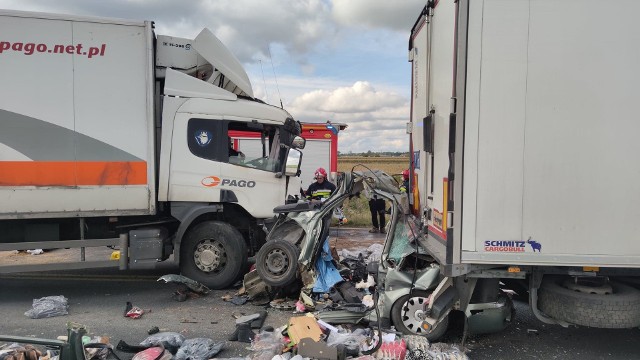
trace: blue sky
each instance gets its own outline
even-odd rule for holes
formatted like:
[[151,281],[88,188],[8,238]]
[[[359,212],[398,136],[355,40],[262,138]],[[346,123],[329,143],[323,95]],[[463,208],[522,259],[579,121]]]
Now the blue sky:
[[202,28],[207,27],[223,41],[245,66],[252,83],[255,95],[268,103],[279,105],[281,97],[284,106],[296,119],[305,122],[323,122],[328,120],[348,124],[348,129],[340,134],[339,147],[340,152],[385,151],[408,151],[408,136],[404,133],[409,119],[410,80],[410,64],[407,60],[407,46],[410,29],[427,0],[202,0],[198,1],[188,0],[0,0],[0,8],[156,21],[156,34],[194,38]]

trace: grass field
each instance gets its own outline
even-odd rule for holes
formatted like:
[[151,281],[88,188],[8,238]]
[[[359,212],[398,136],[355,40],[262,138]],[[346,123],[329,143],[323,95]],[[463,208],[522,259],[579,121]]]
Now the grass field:
[[[340,156],[338,159],[338,172],[349,172],[355,167],[354,171],[366,171],[365,167],[356,165],[362,164],[372,170],[381,170],[390,175],[394,175],[401,182],[401,172],[409,167],[409,157],[388,157]],[[371,218],[368,203],[368,199],[363,195],[358,198],[349,199],[345,201],[343,209],[348,222],[345,226],[354,227],[372,227]]]

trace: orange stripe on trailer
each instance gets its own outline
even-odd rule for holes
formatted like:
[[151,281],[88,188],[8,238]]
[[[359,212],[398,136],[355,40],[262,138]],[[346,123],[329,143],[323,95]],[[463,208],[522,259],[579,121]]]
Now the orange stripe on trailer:
[[0,186],[75,186],[98,185],[142,185],[147,184],[147,164],[143,161],[88,161],[84,162],[64,161],[0,161]]

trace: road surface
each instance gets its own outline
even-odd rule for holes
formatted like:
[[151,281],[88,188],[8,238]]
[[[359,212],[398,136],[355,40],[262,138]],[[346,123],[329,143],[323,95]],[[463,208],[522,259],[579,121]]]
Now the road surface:
[[[224,341],[234,329],[234,315],[255,313],[265,307],[251,302],[239,307],[220,298],[227,294],[232,295],[235,290],[215,291],[208,296],[177,302],[172,299],[173,286],[155,281],[159,276],[172,272],[178,272],[176,268],[168,267],[158,271],[76,271],[53,273],[36,273],[0,276],[0,306],[1,310],[0,334],[52,338],[66,334],[66,323],[72,321],[86,325],[91,334],[109,336],[114,346],[120,340],[135,345],[148,336],[146,331],[154,326],[170,331],[179,332],[188,338],[203,337]],[[467,354],[474,359],[640,359],[640,348],[637,344],[640,333],[639,329],[621,330],[606,330],[586,328],[565,328],[544,324],[535,319],[525,303],[516,301],[517,312],[515,321],[502,333],[469,337],[465,345],[471,351]],[[52,295],[63,295],[69,299],[69,315],[45,319],[29,319],[24,314],[31,306],[32,299]],[[383,235],[370,235],[364,230],[341,229],[340,238],[334,243],[342,248],[365,248],[372,243],[382,243]],[[270,309],[265,323],[276,328],[284,325],[293,314],[289,311]],[[247,344],[227,341],[225,348],[219,357],[248,356]],[[127,300],[146,311],[142,318],[135,320],[122,316]],[[451,342],[459,342],[461,338],[461,329],[452,327],[444,338]],[[123,359],[130,358],[132,354],[119,353]]]

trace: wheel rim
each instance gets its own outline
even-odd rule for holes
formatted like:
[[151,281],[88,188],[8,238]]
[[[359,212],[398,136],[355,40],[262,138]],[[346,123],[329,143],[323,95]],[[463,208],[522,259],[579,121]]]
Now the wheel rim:
[[272,249],[267,255],[265,261],[265,267],[270,274],[275,277],[283,275],[289,269],[290,263],[289,258],[285,252],[281,249]]
[[413,333],[420,334],[424,334],[429,332],[428,324],[426,329],[422,326],[426,324],[424,320],[427,316],[425,312],[426,308],[428,305],[428,298],[422,297],[411,297],[403,305],[401,313],[401,320],[404,326]]
[[194,253],[194,261],[199,270],[209,273],[213,272],[216,273],[221,271],[227,263],[227,255],[224,247],[220,242],[208,239],[210,240],[204,240],[199,243],[198,244]]

